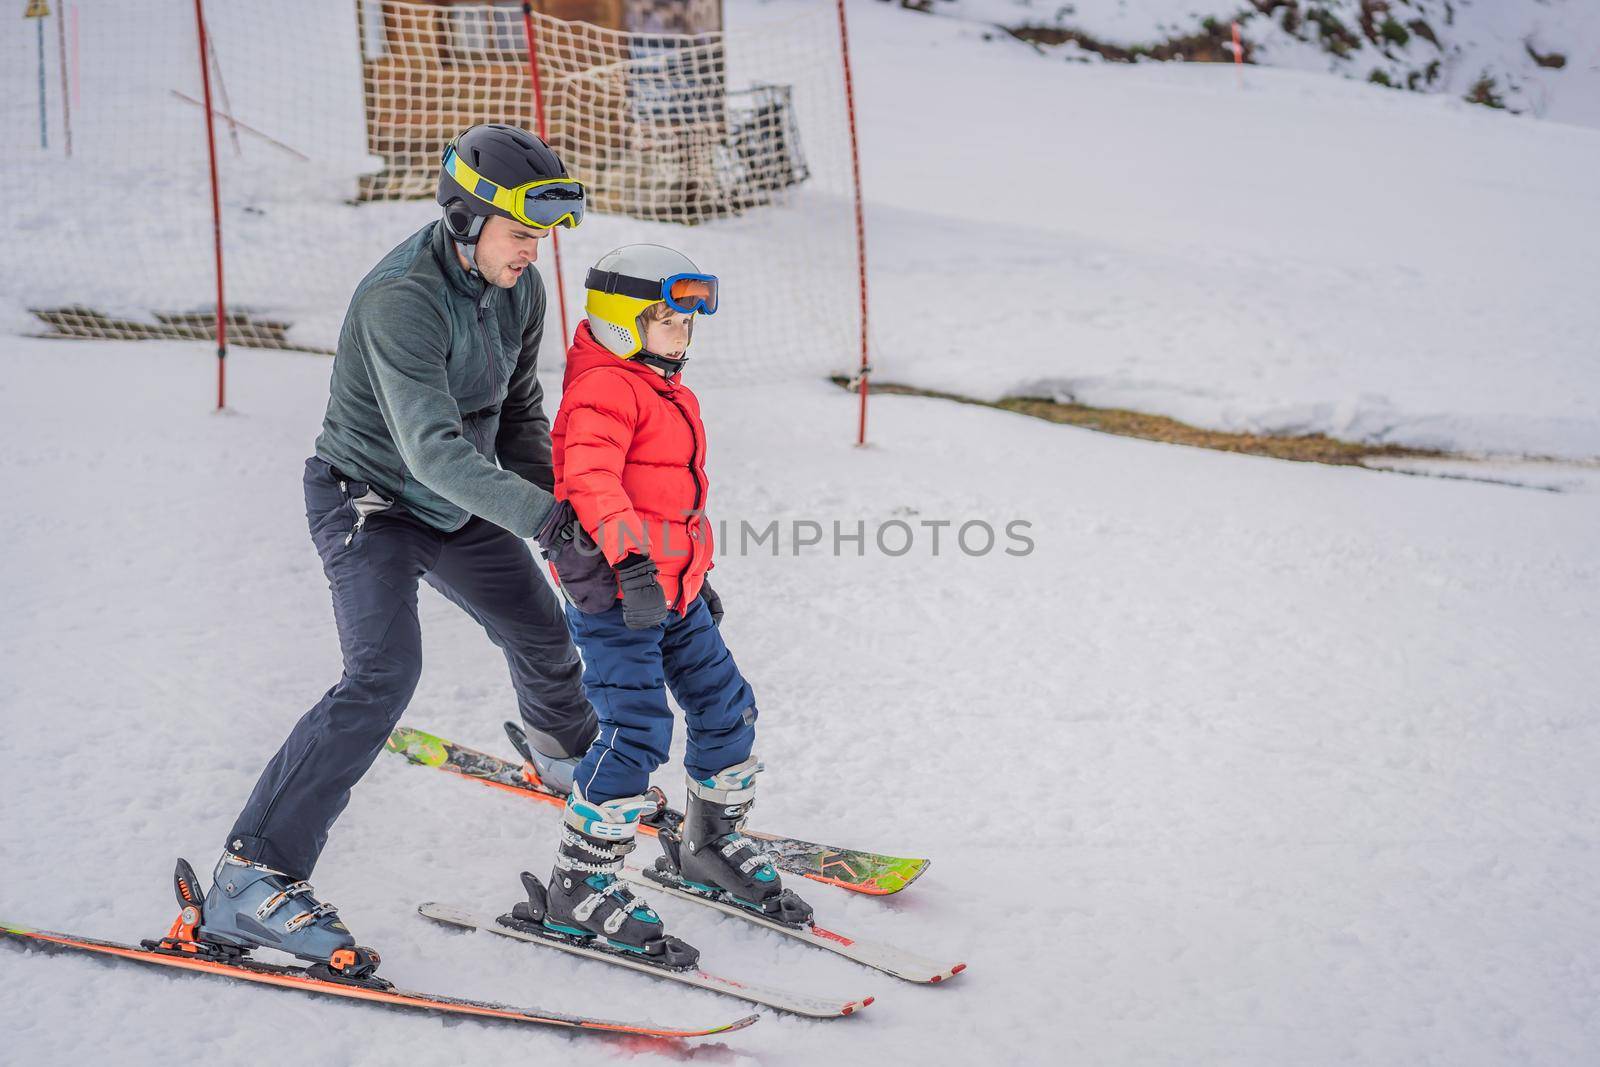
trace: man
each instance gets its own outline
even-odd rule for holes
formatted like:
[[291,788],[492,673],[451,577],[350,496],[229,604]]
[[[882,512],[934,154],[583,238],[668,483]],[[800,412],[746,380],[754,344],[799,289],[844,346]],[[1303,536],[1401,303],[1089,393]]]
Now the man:
[[416,601],[419,578],[427,581],[476,620],[506,655],[524,726],[539,752],[538,769],[553,784],[570,784],[572,768],[597,734],[596,714],[583,693],[581,665],[558,603],[525,544],[555,512],[549,426],[535,369],[547,302],[535,264],[540,243],[555,226],[575,227],[583,219],[584,193],[545,142],[513,126],[479,124],[460,134],[444,152],[437,196],[444,214],[389,252],[357,287],[340,333],[324,425],[303,475],[309,528],[331,587],[344,664],[343,678],[299,721],[264,771],[230,833],[204,905],[200,940],[236,948],[275,947],[357,980],[371,974],[377,963],[306,883],[338,815],[407,706],[421,673],[421,647]]

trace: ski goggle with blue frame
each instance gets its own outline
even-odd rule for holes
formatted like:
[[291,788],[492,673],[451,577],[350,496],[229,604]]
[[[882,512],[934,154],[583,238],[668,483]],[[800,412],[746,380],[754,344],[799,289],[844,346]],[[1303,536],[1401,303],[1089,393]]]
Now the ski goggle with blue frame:
[[663,279],[646,279],[590,268],[585,283],[586,289],[608,294],[618,294],[641,300],[665,302],[672,310],[686,314],[699,312],[708,316],[716,313],[719,300],[719,282],[715,275],[696,273],[677,274]]
[[582,223],[586,199],[584,184],[572,178],[541,179],[512,188],[503,187],[477,173],[460,157],[453,143],[445,149],[442,165],[461,187],[478,199],[505,212],[518,222],[536,229],[549,230],[560,225],[572,229]]

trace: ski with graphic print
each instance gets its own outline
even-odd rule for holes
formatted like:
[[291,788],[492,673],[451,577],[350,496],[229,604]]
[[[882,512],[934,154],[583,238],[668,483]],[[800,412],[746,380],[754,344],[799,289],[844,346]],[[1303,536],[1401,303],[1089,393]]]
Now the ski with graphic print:
[[[867,895],[889,895],[902,891],[927,870],[931,860],[889,856],[746,830],[745,835],[757,841],[781,871]],[[515,762],[457,744],[423,731],[402,726],[394,729],[385,747],[416,765],[436,768],[513,794],[559,806],[565,803],[565,794],[543,786],[533,768],[525,735],[516,724],[506,723],[506,733],[522,758]],[[654,836],[664,829],[674,832],[682,823],[681,813],[665,805],[663,796],[662,808],[643,822],[641,832]]]

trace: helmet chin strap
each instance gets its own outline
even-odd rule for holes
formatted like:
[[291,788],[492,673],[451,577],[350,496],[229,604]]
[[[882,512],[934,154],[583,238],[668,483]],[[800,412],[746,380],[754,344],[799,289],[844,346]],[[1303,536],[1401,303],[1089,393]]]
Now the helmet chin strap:
[[642,349],[634,358],[639,362],[662,370],[670,377],[679,374],[689,359],[688,354],[676,359],[656,354]]
[[[669,378],[679,374],[688,360],[687,347],[692,340],[694,318],[691,314],[688,325],[688,336],[685,347],[685,354],[676,359],[651,352],[641,346],[640,350],[633,358],[642,363],[664,371]],[[641,315],[636,326],[640,337],[644,337],[645,329],[644,315]]]
[[481,278],[476,261],[476,245],[455,241],[455,246],[462,258],[467,262],[469,275],[476,279]]
[[457,200],[446,206],[443,213],[443,223],[446,227],[460,256],[467,262],[469,275],[477,280],[482,278],[476,262],[476,244],[486,221],[486,217],[479,215],[470,215],[463,226],[459,212],[465,210]]

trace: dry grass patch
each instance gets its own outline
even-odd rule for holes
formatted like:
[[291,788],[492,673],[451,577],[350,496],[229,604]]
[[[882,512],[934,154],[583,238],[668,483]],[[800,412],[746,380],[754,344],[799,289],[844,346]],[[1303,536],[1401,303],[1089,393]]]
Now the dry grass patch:
[[[989,403],[954,394],[889,383],[872,383],[872,392],[930,397],[989,407],[1117,435],[1201,448],[1303,462],[1358,466],[1373,458],[1441,458],[1450,455],[1440,451],[1345,441],[1320,434],[1284,436],[1223,432],[1196,427],[1168,417],[1121,409],[1095,407],[1040,398],[1013,397]],[[849,389],[850,379],[835,377],[834,382]]]

